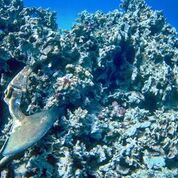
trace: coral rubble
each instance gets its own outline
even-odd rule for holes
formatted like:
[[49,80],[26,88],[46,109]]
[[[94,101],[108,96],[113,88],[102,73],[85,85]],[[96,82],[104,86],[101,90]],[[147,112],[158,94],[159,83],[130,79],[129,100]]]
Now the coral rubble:
[[[105,13],[99,11],[93,14],[83,11],[70,31],[58,32],[54,13],[40,8],[25,8],[20,0],[0,0],[0,74],[1,96],[8,83],[13,77],[18,72],[26,65],[40,64],[30,75],[27,84],[27,91],[22,98],[21,110],[28,115],[56,105],[65,107],[65,114],[56,121],[48,134],[34,146],[26,151],[22,156],[18,156],[1,172],[1,176],[11,174],[15,177],[23,176],[28,177],[116,177],[178,177],[178,159],[178,40],[176,36],[176,30],[166,22],[162,12],[153,10],[145,4],[144,0],[123,0],[121,10]],[[0,137],[2,143],[5,138],[5,134],[9,133],[11,121],[9,117],[9,122],[5,124]],[[9,116],[7,112],[3,118],[7,120]],[[39,62],[48,59],[43,64]]]

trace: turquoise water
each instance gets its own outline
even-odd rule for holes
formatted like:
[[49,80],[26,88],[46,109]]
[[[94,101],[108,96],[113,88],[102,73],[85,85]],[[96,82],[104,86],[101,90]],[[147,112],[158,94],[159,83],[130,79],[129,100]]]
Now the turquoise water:
[[[29,0],[24,0],[24,5],[27,6],[41,7],[45,8],[49,8],[52,10],[57,12],[57,21],[60,29],[61,28],[66,29],[70,29],[70,28],[75,21],[77,14],[83,10],[86,10],[90,12],[94,12],[97,10],[101,10],[105,12],[111,11],[118,8],[120,3],[120,0],[72,0],[64,0],[66,1],[60,0],[47,0],[43,1]],[[177,10],[178,6],[178,1],[176,0],[146,0],[149,6],[150,6],[154,9],[159,10],[163,10],[164,15],[165,15],[168,22],[172,25],[178,30],[178,14]]]

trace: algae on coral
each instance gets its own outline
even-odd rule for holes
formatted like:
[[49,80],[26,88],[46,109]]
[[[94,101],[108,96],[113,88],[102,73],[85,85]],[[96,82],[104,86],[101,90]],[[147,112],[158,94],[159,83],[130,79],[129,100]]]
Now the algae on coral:
[[[45,177],[110,177],[168,177],[177,177],[178,136],[177,132],[178,126],[178,69],[177,65],[178,53],[178,41],[175,30],[165,20],[161,12],[151,10],[143,0],[124,0],[122,6],[122,11],[116,10],[109,13],[98,12],[91,14],[86,11],[82,12],[76,23],[71,30],[59,34],[56,29],[55,18],[52,12],[41,9],[34,9],[24,8],[20,2],[17,0],[7,4],[2,0],[1,12],[6,7],[15,8],[14,2],[19,3],[17,22],[18,26],[13,26],[13,17],[2,29],[0,50],[5,54],[0,70],[10,80],[16,71],[13,67],[14,61],[18,65],[32,64],[46,58],[50,59],[38,67],[29,77],[26,94],[23,98],[23,110],[29,115],[44,108],[48,108],[55,104],[65,106],[66,110],[65,115],[55,122],[54,126],[44,138],[27,152],[18,160],[12,161],[11,166],[16,175]],[[24,172],[19,169],[25,165],[26,169]],[[38,19],[34,17],[34,13],[38,15]],[[3,133],[8,133],[7,127]],[[10,66],[12,70],[8,71]]]

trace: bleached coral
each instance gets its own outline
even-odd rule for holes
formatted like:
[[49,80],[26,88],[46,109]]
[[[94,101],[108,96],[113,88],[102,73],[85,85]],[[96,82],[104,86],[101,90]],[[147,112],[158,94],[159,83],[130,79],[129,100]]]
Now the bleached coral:
[[[70,31],[66,31],[59,35],[56,31],[54,20],[50,20],[50,26],[45,20],[42,24],[44,14],[44,18],[49,15],[53,19],[51,13],[40,9],[32,11],[39,16],[38,18],[27,15],[29,10],[20,6],[23,14],[26,12],[25,18],[30,19],[35,23],[35,27],[41,31],[26,28],[29,24],[24,24],[24,28],[18,29],[12,34],[21,39],[19,34],[25,34],[27,29],[33,41],[26,40],[29,44],[41,52],[31,51],[33,58],[27,58],[30,63],[37,62],[38,56],[50,58],[46,63],[39,65],[39,68],[30,75],[27,87],[28,91],[24,97],[23,104],[23,110],[29,114],[56,104],[65,106],[66,110],[65,115],[57,120],[53,127],[41,141],[27,151],[21,161],[14,160],[12,164],[18,176],[21,168],[25,165],[27,170],[24,175],[40,177],[44,176],[69,177],[123,177],[164,177],[168,176],[177,177],[177,172],[178,136],[177,132],[178,126],[178,79],[177,65],[178,53],[178,42],[175,29],[167,24],[161,12],[152,10],[141,0],[125,0],[122,4],[122,11],[116,10],[106,14],[99,11],[93,14],[83,11]],[[14,45],[14,49],[22,50],[21,55],[26,51],[21,48]],[[10,51],[1,39],[5,51]],[[18,61],[21,57],[17,55],[13,57]],[[4,59],[0,61],[9,61]],[[35,43],[34,38],[37,38]]]

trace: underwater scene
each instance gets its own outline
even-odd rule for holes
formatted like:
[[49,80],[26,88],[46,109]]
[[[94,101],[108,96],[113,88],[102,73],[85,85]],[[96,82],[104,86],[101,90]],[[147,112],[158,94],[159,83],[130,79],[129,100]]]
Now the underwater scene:
[[165,0],[92,0],[88,1],[76,0],[46,0],[42,1],[28,0],[0,0],[0,178],[151,178],[178,178],[178,38],[177,34],[178,28],[178,2]]

